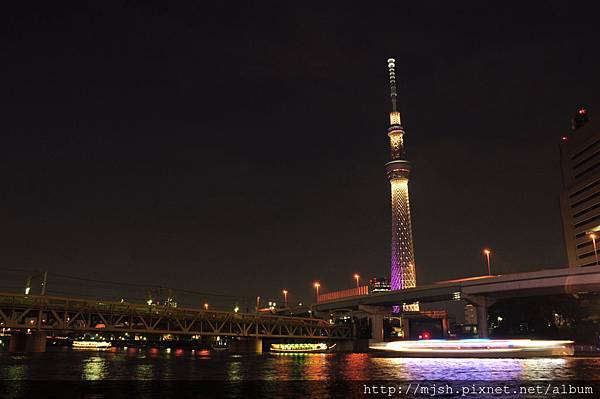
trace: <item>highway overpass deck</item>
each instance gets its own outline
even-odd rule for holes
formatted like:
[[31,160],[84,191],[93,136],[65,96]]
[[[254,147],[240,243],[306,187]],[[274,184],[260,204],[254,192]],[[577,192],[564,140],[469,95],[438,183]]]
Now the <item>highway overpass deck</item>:
[[481,276],[440,282],[397,291],[380,292],[367,295],[347,297],[325,302],[320,302],[315,305],[315,311],[328,311],[346,309],[358,309],[360,305],[383,306],[390,306],[414,303],[438,302],[476,297],[481,297],[497,299],[502,298],[581,293],[586,292],[600,292],[600,266],[550,269],[524,273],[518,273],[494,276]]

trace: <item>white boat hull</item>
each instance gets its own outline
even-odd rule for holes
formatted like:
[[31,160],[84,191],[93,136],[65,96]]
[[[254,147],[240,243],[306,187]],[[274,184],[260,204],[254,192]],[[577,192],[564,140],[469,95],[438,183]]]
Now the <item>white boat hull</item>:
[[432,340],[410,341],[398,341],[372,344],[369,348],[381,354],[395,357],[444,358],[519,358],[542,357],[558,357],[573,356],[574,352],[573,341],[525,340],[499,340],[473,339],[471,340]]

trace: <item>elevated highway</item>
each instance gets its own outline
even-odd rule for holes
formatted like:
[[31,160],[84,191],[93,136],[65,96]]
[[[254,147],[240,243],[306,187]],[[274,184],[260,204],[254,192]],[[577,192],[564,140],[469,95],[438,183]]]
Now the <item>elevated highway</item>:
[[[363,310],[374,315],[372,322],[378,326],[382,325],[382,321],[375,321],[385,313],[382,309],[389,309],[393,306],[397,306],[417,302],[422,303],[458,300],[465,300],[477,307],[478,314],[479,330],[483,336],[487,336],[487,309],[497,300],[503,298],[528,297],[535,296],[600,292],[600,266],[552,269],[531,272],[510,274],[494,276],[482,276],[441,282],[402,290],[381,292],[364,295],[351,296],[318,302],[315,306],[315,312],[329,312],[343,310]],[[376,339],[382,339],[382,332],[374,331],[372,336]]]
[[467,299],[473,296],[480,296],[492,299],[546,295],[569,294],[584,292],[600,292],[600,266],[587,267],[551,269],[525,273],[521,273],[493,276],[483,276],[440,282],[397,291],[380,292],[366,295],[351,296],[334,300],[318,302],[315,306],[315,310],[324,312],[341,309],[358,309],[359,305],[392,306],[419,302],[423,303],[462,299]]

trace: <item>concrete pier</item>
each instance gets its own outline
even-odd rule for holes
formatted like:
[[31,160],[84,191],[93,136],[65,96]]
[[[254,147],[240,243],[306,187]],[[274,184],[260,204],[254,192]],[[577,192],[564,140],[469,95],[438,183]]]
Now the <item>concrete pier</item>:
[[488,312],[488,308],[494,304],[495,300],[491,298],[485,296],[473,295],[463,295],[463,299],[472,304],[476,307],[477,315],[477,320],[478,336],[481,338],[489,338]]
[[360,305],[358,309],[366,313],[367,313],[371,326],[371,336],[372,342],[382,342],[384,339],[384,317],[390,314],[391,310],[389,307],[375,306]]
[[22,333],[13,333],[10,338],[8,349],[8,353],[34,353],[45,352],[46,348],[46,333],[37,331],[30,334]]
[[263,350],[262,345],[262,338],[252,337],[248,338],[235,339],[231,340],[229,344],[229,353],[262,353]]
[[351,353],[360,353],[369,351],[369,339],[363,339],[341,340],[336,341],[332,341],[331,344],[336,344],[333,350],[334,352]]

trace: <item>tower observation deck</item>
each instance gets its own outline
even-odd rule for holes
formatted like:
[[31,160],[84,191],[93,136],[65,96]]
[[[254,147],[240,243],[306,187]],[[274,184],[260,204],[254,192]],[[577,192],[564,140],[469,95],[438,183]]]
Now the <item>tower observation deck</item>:
[[[390,95],[393,109],[390,113],[390,125],[388,129],[388,135],[390,140],[391,160],[385,165],[387,177],[390,182],[391,188],[392,230],[391,241],[391,290],[397,290],[415,287],[416,281],[409,196],[408,186],[411,169],[411,163],[406,159],[404,137],[405,132],[402,126],[400,113],[397,109],[397,97],[395,71],[395,59],[389,58],[388,64],[390,83]],[[418,311],[418,303],[414,304],[405,304],[403,307],[405,311]]]

